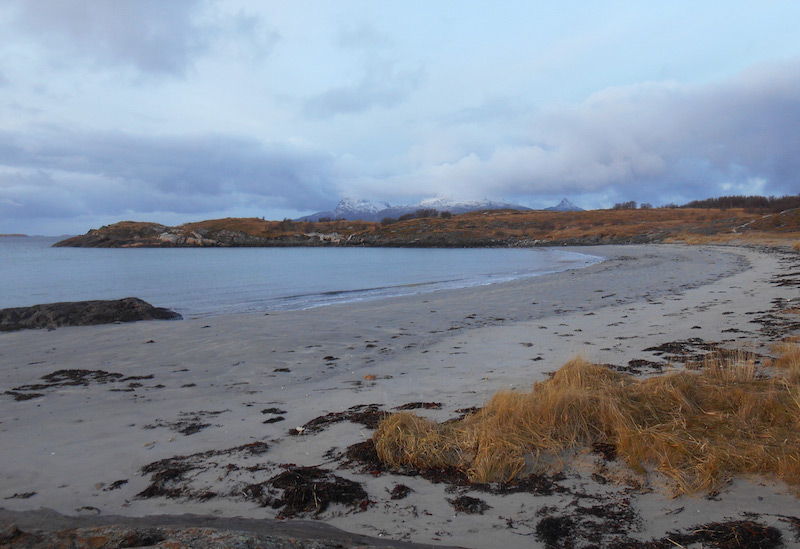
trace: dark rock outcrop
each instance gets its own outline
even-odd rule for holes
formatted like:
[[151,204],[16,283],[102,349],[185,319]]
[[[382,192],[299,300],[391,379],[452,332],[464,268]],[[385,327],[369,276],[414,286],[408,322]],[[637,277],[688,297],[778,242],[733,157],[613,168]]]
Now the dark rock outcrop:
[[[157,247],[160,243],[159,236],[170,228],[156,223],[144,223],[124,221],[115,224],[88,231],[85,235],[81,235],[65,239],[54,244],[54,247],[78,247],[109,248],[138,246]],[[167,242],[161,245],[174,246],[174,242]]]
[[[47,509],[23,511],[12,511],[0,508],[0,547],[19,548],[68,547],[79,549],[137,547],[189,547],[201,549],[260,547],[266,549],[356,549],[457,549],[449,546],[422,544],[373,537],[344,531],[320,521],[226,518],[215,516],[189,515],[151,515],[143,517],[126,517],[107,515],[66,516]],[[83,507],[88,512],[95,508]]]
[[181,315],[171,310],[155,307],[138,298],[130,297],[117,300],[102,300],[43,304],[26,307],[9,308],[0,310],[0,331],[10,331],[23,329],[46,328],[103,324],[144,320],[167,320],[182,319]]

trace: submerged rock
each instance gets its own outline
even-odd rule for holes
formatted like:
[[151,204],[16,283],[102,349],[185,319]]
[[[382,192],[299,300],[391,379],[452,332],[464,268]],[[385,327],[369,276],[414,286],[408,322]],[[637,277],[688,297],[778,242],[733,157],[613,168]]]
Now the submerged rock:
[[129,297],[117,300],[100,300],[43,304],[26,307],[9,308],[0,310],[0,331],[9,331],[26,329],[105,324],[119,322],[130,322],[142,320],[171,320],[182,319],[181,315],[168,309],[156,307],[136,297]]

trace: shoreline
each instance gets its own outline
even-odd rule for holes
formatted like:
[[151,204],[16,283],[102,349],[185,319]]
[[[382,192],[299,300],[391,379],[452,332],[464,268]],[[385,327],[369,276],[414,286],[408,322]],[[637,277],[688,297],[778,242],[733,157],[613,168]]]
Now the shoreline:
[[[588,257],[589,264],[579,267],[569,267],[559,270],[533,271],[507,279],[499,279],[509,275],[479,275],[489,280],[477,283],[478,274],[468,282],[461,282],[466,279],[408,283],[381,287],[346,290],[323,291],[319,293],[303,294],[271,298],[271,300],[286,303],[293,299],[314,297],[318,300],[306,305],[283,306],[274,308],[268,306],[264,309],[241,311],[222,311],[188,312],[176,307],[177,312],[181,312],[191,319],[205,319],[243,315],[250,316],[277,314],[284,312],[298,312],[311,311],[319,308],[341,306],[346,307],[386,300],[405,299],[419,300],[431,295],[444,292],[476,290],[490,286],[521,282],[549,275],[587,268],[605,260],[589,254],[580,252],[575,247],[557,250]],[[319,300],[324,296],[335,296],[346,295],[357,296],[337,301],[323,302]],[[410,293],[403,293],[404,289],[411,287],[422,288]],[[380,291],[395,291],[384,295],[370,294]]]
[[[0,293],[0,309],[30,307],[48,303],[119,299],[134,296],[185,316],[204,317],[300,310],[340,303],[363,301],[473,287],[531,277],[593,263],[598,260],[579,250],[526,250],[497,249],[493,250],[323,249],[209,249],[188,251],[167,249],[157,250],[52,250],[36,245],[18,255],[11,249],[10,286]],[[65,261],[83,276],[70,276],[63,271]],[[50,278],[41,275],[53,271]]]
[[[671,498],[655,490],[638,493],[625,486],[600,485],[578,470],[558,484],[568,492],[547,495],[490,495],[464,490],[492,507],[480,516],[454,512],[444,485],[388,473],[375,476],[344,468],[336,455],[371,436],[371,429],[345,420],[318,432],[291,436],[287,432],[318,417],[373,403],[386,412],[406,403],[440,403],[440,408],[414,411],[438,421],[458,415],[457,410],[483,404],[497,389],[526,389],[575,355],[585,354],[589,360],[628,369],[636,359],[666,365],[664,357],[646,349],[677,341],[690,352],[701,352],[699,340],[764,354],[788,325],[777,325],[775,305],[797,298],[791,287],[773,285],[769,279],[797,268],[797,255],[737,248],[652,245],[592,248],[608,260],[582,269],[479,287],[292,311],[192,318],[180,322],[64,328],[51,332],[19,332],[0,335],[0,359],[4,363],[0,392],[42,384],[42,377],[61,369],[100,371],[121,377],[84,376],[73,385],[57,384],[18,392],[43,395],[19,402],[6,394],[0,398],[0,435],[7,450],[0,459],[2,507],[16,512],[47,507],[68,515],[92,514],[133,516],[189,513],[227,517],[274,518],[278,512],[246,498],[241,487],[273,477],[287,463],[325,467],[337,475],[363,484],[373,504],[358,512],[336,505],[320,514],[321,521],[358,534],[407,541],[480,547],[502,543],[510,547],[531,546],[540,508],[567,509],[577,493],[586,502],[626,498],[644,525],[631,535],[641,540],[661,536],[670,530],[756,510],[791,539],[792,529],[775,517],[795,499],[785,488],[762,479],[734,481],[713,503],[699,497]],[[136,498],[154,479],[141,468],[178,457],[193,457],[179,483],[183,497]],[[262,442],[269,449],[256,457],[227,450]],[[406,499],[393,500],[388,493],[400,483],[414,490]],[[205,500],[190,496],[205,490],[216,494]],[[639,366],[639,374],[655,373],[653,366]],[[213,463],[198,453],[218,452]]]

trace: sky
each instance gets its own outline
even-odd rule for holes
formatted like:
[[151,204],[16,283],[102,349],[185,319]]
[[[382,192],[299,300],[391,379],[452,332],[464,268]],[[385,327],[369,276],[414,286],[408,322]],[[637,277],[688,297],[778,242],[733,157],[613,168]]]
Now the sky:
[[342,196],[384,201],[398,206],[435,196],[500,199],[535,208],[552,206],[565,197],[583,208],[603,208],[629,200],[660,205],[729,194],[800,194],[800,2],[775,0],[743,1],[478,1],[245,0],[1,0],[0,11],[0,233],[76,234],[121,220],[155,221],[169,225],[210,218],[252,216],[281,219],[333,208]]

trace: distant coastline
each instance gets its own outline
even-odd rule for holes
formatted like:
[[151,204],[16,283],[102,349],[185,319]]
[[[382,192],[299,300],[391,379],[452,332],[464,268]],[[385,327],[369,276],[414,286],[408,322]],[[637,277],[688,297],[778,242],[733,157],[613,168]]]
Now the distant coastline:
[[658,209],[628,209],[560,212],[553,211],[484,210],[455,215],[427,216],[378,222],[341,220],[333,221],[270,221],[257,218],[231,218],[201,221],[172,227],[150,222],[121,221],[56,243],[56,247],[329,247],[522,247],[644,244],[683,241],[697,242],[744,236],[759,238],[771,233],[785,238],[800,231],[800,209],[788,210],[775,214],[765,215],[741,208],[662,208]]
[[13,233],[11,234],[0,234],[0,237],[29,237],[29,235],[25,234],[18,233],[18,234]]

